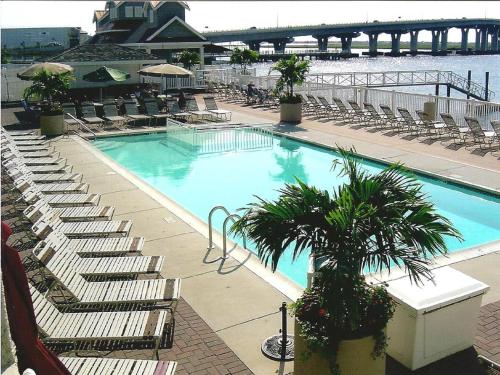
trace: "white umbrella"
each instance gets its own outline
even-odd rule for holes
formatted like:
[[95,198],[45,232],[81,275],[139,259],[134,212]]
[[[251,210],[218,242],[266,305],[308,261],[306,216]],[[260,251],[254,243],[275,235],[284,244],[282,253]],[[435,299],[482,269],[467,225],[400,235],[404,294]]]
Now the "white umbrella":
[[[161,64],[145,67],[138,71],[139,75],[156,77],[187,76],[194,76],[193,72],[178,66],[170,64]],[[165,84],[165,89],[167,89],[167,84]]]
[[57,63],[46,62],[42,63],[33,64],[23,71],[17,74],[18,78],[25,80],[31,80],[35,76],[42,71],[45,71],[49,73],[56,74],[61,74],[75,71],[74,70],[73,67],[65,64]]
[[156,65],[146,67],[138,71],[139,75],[159,77],[166,76],[190,76],[194,75],[193,72],[178,66],[169,64],[162,64]]

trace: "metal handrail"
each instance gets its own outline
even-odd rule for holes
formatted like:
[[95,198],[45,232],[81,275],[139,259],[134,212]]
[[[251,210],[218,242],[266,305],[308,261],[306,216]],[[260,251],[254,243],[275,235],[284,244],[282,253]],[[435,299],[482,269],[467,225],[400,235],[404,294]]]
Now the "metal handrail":
[[[82,121],[71,114],[69,113],[65,113],[65,115],[69,116],[69,117],[77,122],[80,128],[84,128],[85,130],[89,132],[93,135],[94,139],[96,138],[96,135],[94,131],[93,131],[82,122]],[[78,134],[77,134],[77,135],[81,136]]]
[[[222,259],[227,259],[227,224],[229,220],[235,221],[235,217],[241,218],[236,214],[231,214],[223,205],[219,205],[213,207],[210,211],[208,216],[209,232],[209,241],[207,249],[210,250],[214,249],[213,238],[213,230],[212,219],[213,215],[216,211],[221,210],[227,215],[224,221],[223,226],[223,255]],[[246,236],[243,235],[243,243],[245,249],[246,247]],[[235,245],[232,250],[236,247],[236,243]]]
[[[236,222],[235,218],[240,219],[241,219],[241,216],[237,214],[234,213],[226,217],[223,223],[223,254],[222,259],[228,259],[227,252],[227,224],[230,220],[234,223]],[[243,235],[243,247],[246,248],[246,237],[247,236]],[[236,248],[237,244],[236,242],[235,244],[231,250],[228,251],[230,251],[234,250]]]

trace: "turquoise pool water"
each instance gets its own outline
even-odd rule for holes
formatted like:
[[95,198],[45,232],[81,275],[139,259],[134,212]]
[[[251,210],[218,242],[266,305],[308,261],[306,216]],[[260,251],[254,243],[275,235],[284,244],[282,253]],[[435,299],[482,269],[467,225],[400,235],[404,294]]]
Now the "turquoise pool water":
[[[342,182],[335,172],[331,172],[332,161],[339,157],[335,152],[301,142],[255,130],[228,130],[206,131],[179,130],[165,133],[104,138],[94,141],[95,146],[124,167],[206,222],[209,211],[214,205],[224,205],[232,212],[256,200],[254,195],[269,199],[277,197],[277,190],[286,182],[293,183],[296,176],[307,183],[328,190]],[[451,238],[446,242],[451,252],[500,239],[500,199],[468,188],[425,177],[419,176],[426,192],[442,214],[449,218],[465,237],[463,243]],[[278,270],[301,286],[306,286],[307,255],[303,255],[293,265],[290,256],[283,258]],[[383,169],[385,165],[363,160],[363,166],[374,174]],[[221,212],[214,220],[214,226],[221,231],[223,217]]]

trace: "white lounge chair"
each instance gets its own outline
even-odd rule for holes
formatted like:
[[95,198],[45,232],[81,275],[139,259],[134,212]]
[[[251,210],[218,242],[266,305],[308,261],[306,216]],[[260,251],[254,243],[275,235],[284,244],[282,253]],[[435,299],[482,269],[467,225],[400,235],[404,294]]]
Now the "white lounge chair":
[[128,375],[174,375],[177,365],[175,361],[160,361],[148,360],[126,359],[102,358],[58,357],[72,375],[96,375],[100,374],[113,375],[127,374]]
[[75,272],[88,276],[102,276],[109,277],[126,276],[142,274],[159,274],[164,262],[164,256],[136,256],[114,257],[83,258],[78,255],[71,249],[66,248],[72,244],[67,244],[66,247],[59,246],[53,243],[48,243],[43,241],[32,250],[34,258],[41,262],[45,266],[55,275],[63,274],[70,265]]
[[29,190],[34,189],[38,190],[44,194],[83,194],[87,193],[89,186],[87,183],[74,183],[70,182],[64,183],[38,184],[34,183],[28,179],[19,179],[14,182],[14,187],[22,193]]
[[76,239],[70,239],[55,228],[43,241],[49,243],[53,243],[63,247],[69,251],[70,250],[82,257],[119,256],[133,254],[140,254],[144,245],[144,237],[100,238]]
[[210,96],[205,96],[207,97],[204,97],[205,106],[207,111],[213,114],[218,118],[222,118],[223,116],[226,121],[230,121],[231,119],[232,113],[231,111],[219,109],[215,100],[214,97]]
[[24,216],[33,223],[36,223],[42,216],[53,214],[63,222],[82,221],[110,221],[114,212],[114,208],[110,206],[71,207],[59,208],[50,207],[45,201],[41,200],[27,207],[23,212]]
[[39,174],[34,174],[28,171],[20,171],[18,170],[13,172],[10,176],[14,181],[21,180],[29,179],[33,182],[38,184],[53,183],[79,182],[80,182],[83,176],[77,173],[61,173]]
[[80,238],[123,237],[127,236],[133,223],[129,220],[120,220],[81,222],[71,221],[73,222],[64,222],[54,214],[44,216],[32,226],[32,230],[38,238],[43,239],[51,232],[55,229],[57,229],[69,238]]
[[31,205],[41,200],[45,201],[49,206],[55,208],[96,206],[99,202],[100,198],[100,194],[81,194],[77,193],[73,194],[53,194],[45,195],[35,188],[33,188],[22,193],[22,198],[27,204]]
[[105,348],[106,350],[119,348],[117,343],[130,342],[148,342],[154,344],[154,356],[158,357],[158,349],[167,327],[171,313],[167,310],[119,312],[104,312],[62,313],[45,298],[40,292],[30,285],[30,290],[32,297],[35,314],[41,338],[47,345],[64,343],[71,344],[74,350],[81,350],[90,346],[91,351]]
[[27,166],[23,164],[16,162],[12,160],[2,164],[6,169],[10,175],[18,173],[16,171],[25,172],[29,172],[35,174],[58,173],[70,173],[73,167],[64,163],[53,165],[37,165]]

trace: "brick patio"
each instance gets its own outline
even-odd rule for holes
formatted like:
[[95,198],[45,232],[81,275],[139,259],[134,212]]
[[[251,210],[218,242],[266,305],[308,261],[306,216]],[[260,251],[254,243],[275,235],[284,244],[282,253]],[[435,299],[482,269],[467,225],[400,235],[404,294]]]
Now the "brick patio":
[[478,352],[478,353],[495,362],[500,364],[500,301],[499,301],[483,306],[480,311],[475,340],[475,346]]

